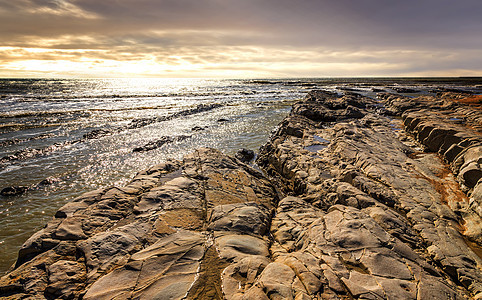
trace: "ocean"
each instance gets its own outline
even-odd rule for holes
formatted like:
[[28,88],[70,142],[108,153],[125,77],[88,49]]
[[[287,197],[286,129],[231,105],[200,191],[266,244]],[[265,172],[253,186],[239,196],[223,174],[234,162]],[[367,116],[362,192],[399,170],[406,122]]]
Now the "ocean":
[[355,92],[371,97],[382,91],[414,96],[435,93],[437,89],[460,90],[482,93],[481,78],[371,78],[317,79],[216,80],[206,79],[0,79],[0,188],[5,194],[0,196],[0,273],[5,271],[14,263],[19,249],[23,242],[46,223],[62,205],[85,192],[114,185],[123,186],[138,172],[168,159],[178,159],[200,147],[211,147],[219,149],[228,154],[233,154],[242,148],[256,150],[265,143],[271,132],[288,113],[293,102],[302,98],[312,89],[324,89],[340,93]]

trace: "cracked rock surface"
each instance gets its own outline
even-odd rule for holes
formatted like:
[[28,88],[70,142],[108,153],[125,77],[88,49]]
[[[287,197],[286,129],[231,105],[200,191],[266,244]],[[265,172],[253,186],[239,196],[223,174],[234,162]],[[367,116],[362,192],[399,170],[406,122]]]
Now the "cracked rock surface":
[[401,299],[482,299],[481,245],[482,241],[482,152],[481,137],[482,119],[479,105],[467,105],[462,95],[451,93],[413,98],[381,93],[378,100],[347,92],[344,96],[322,91],[312,91],[301,101],[293,105],[292,113],[282,122],[258,155],[257,163],[264,174],[239,160],[212,149],[200,149],[180,161],[167,161],[140,173],[126,187],[113,187],[87,193],[62,207],[45,227],[27,240],[20,250],[16,265],[0,281],[0,299]]
[[[407,299],[445,299],[482,298],[480,188],[480,126],[481,114],[477,107],[463,105],[452,100],[456,96],[408,98],[390,95],[380,95],[384,108],[380,109],[380,102],[372,98],[348,94],[342,97],[328,92],[313,91],[302,101],[294,105],[291,115],[285,119],[267,144],[262,148],[258,163],[288,196],[280,201],[271,229],[274,239],[272,249],[274,261],[290,265],[300,281],[301,286],[290,285],[293,295],[306,298]],[[466,115],[464,124],[457,122],[461,112]],[[350,107],[357,107],[357,114],[346,114]],[[459,146],[460,151],[447,151]]]
[[137,175],[130,184],[122,188],[115,187],[87,193],[61,208],[45,228],[33,235],[21,248],[16,268],[0,279],[0,297],[7,299],[174,299],[188,298],[223,299],[223,295],[235,297],[239,286],[249,286],[270,261],[269,226],[274,208],[279,199],[275,189],[261,173],[237,160],[212,149],[200,149],[185,158],[183,162],[173,161],[155,166]]

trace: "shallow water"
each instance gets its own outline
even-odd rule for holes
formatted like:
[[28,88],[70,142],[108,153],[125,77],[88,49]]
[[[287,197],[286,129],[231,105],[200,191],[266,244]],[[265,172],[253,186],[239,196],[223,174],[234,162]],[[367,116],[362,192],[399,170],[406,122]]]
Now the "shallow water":
[[[0,272],[5,271],[15,260],[19,248],[25,240],[44,225],[63,204],[87,191],[113,185],[124,185],[139,171],[170,158],[178,159],[200,147],[215,147],[231,155],[241,148],[257,150],[267,139],[270,133],[289,112],[291,104],[302,97],[311,89],[321,88],[344,93],[347,88],[374,98],[373,86],[390,91],[394,86],[416,88],[423,94],[441,84],[453,88],[475,89],[473,82],[451,81],[429,81],[381,79],[300,79],[278,80],[216,80],[182,79],[37,80],[25,79],[0,79],[0,189],[10,186],[26,186],[31,188],[25,193],[17,196],[0,196]],[[188,136],[163,145],[158,149],[142,152],[132,152],[135,148],[166,137],[173,137]],[[219,104],[216,108],[186,115],[179,113],[192,110],[200,105]],[[83,138],[87,134],[98,129],[106,130],[107,134],[91,139]],[[38,184],[47,178],[53,178],[53,183],[45,185]],[[150,121],[141,126],[134,126],[140,119]],[[194,126],[200,126],[203,130],[193,131]]]

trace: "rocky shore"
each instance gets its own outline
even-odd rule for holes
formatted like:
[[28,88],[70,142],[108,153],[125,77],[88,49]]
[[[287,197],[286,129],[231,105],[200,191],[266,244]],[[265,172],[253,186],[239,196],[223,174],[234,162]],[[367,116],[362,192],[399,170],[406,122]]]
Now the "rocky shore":
[[181,161],[167,161],[140,173],[126,187],[113,187],[87,193],[62,207],[45,227],[28,239],[19,251],[17,263],[0,281],[0,299],[482,299],[482,107],[480,97],[454,92],[411,98],[383,92],[375,99],[347,91],[343,96],[324,91],[312,91],[301,101],[294,104],[291,114],[282,122],[258,155],[256,168],[248,164],[253,154],[245,151],[233,158],[213,149],[198,149]]

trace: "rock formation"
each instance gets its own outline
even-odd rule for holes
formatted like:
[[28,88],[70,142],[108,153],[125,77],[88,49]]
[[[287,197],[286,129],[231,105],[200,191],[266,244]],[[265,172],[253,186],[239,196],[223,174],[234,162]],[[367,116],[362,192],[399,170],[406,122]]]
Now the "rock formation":
[[[482,298],[482,261],[480,257],[481,233],[480,185],[481,139],[480,133],[481,117],[480,108],[461,105],[449,99],[450,95],[442,98],[424,97],[416,99],[390,95],[381,95],[385,106],[370,98],[351,95],[341,97],[325,92],[312,92],[305,100],[294,105],[292,114],[286,119],[261,152],[258,162],[286,193],[295,196],[280,201],[271,228],[274,238],[272,250],[275,261],[285,261],[306,254],[321,267],[323,273],[310,272],[322,282],[323,294],[366,299],[449,299],[468,297]],[[308,297],[320,297],[320,289],[316,289]],[[384,112],[401,117],[390,118],[379,113]]]
[[282,122],[258,155],[257,162],[264,174],[239,160],[212,149],[199,149],[181,161],[169,161],[139,173],[127,187],[113,187],[87,193],[62,207],[45,227],[27,240],[20,250],[16,265],[0,281],[0,297],[4,299],[352,299],[482,299],[481,219],[482,213],[482,115],[477,101],[467,101],[466,96],[451,92],[435,97],[410,98],[391,94],[380,94],[378,100],[352,93],[343,96],[323,91],[312,91],[304,100],[294,104],[291,114]]

